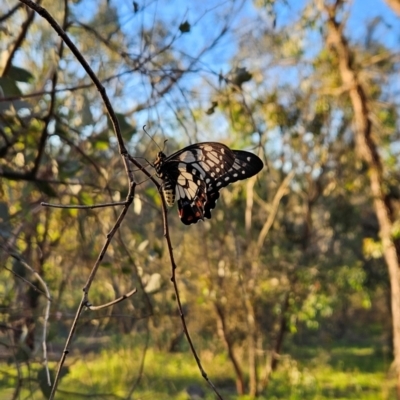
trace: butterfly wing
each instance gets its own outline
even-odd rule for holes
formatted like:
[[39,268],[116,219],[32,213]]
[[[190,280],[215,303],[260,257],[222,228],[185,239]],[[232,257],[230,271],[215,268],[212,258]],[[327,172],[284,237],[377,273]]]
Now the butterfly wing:
[[231,183],[249,178],[260,172],[263,167],[263,162],[259,157],[249,152],[237,150],[232,150],[235,156],[234,162],[232,166],[224,175],[212,182],[207,187],[207,200],[204,206],[204,218],[211,219],[211,210],[215,208],[216,202],[220,195],[219,190]]
[[210,210],[214,208],[219,195],[219,190],[233,182],[251,177],[260,171],[263,166],[262,161],[252,153],[230,149],[221,143],[211,142],[204,142],[191,145],[167,157],[161,151],[154,164],[158,175],[163,181],[163,188],[164,196],[168,205],[172,206],[176,198],[178,205],[179,216],[184,224],[189,225],[205,218],[211,218]]

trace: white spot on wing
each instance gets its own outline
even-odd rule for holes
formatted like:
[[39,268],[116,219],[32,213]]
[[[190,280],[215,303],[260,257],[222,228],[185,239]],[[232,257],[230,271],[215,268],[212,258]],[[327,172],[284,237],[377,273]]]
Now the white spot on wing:
[[179,160],[184,162],[187,163],[195,162],[196,160],[195,155],[189,150],[190,151],[186,151],[179,155]]
[[212,168],[216,165],[215,164],[212,160],[206,160],[206,164]]
[[214,152],[209,152],[207,155],[207,157],[215,163],[217,164],[219,160],[218,159],[218,154]]
[[176,193],[179,201],[180,198],[185,198],[185,193],[183,187],[182,187],[178,185],[176,187]]
[[182,186],[184,186],[186,184],[186,180],[184,176],[180,175],[177,181],[178,184]]
[[196,163],[192,165],[194,166],[193,167],[199,171],[202,178],[204,178],[206,176],[206,172],[204,170],[200,165],[201,164]]

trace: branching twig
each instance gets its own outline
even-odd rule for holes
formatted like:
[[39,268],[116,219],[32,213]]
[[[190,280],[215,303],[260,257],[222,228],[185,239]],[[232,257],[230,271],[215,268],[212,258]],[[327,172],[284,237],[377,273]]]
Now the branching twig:
[[[133,200],[136,184],[132,182],[124,207],[119,216],[114,226],[108,234],[105,242],[91,271],[83,290],[83,295],[79,305],[66,342],[64,348],[64,350],[59,363],[53,387],[49,399],[50,400],[54,399],[55,394],[60,377],[61,370],[64,364],[66,357],[69,352],[69,347],[77,327],[77,323],[84,308],[90,308],[91,304],[88,300],[88,294],[100,264],[110,244],[113,237],[119,228]],[[128,294],[132,295],[135,291],[132,291]],[[115,301],[110,303],[115,304]]]
[[179,291],[176,280],[176,276],[175,272],[177,267],[175,262],[171,240],[169,230],[167,215],[167,206],[163,195],[160,192],[160,196],[162,201],[163,214],[164,236],[167,242],[168,250],[170,258],[171,266],[171,280],[173,284],[181,320],[184,332],[189,344],[190,348],[195,359],[202,376],[207,382],[211,387],[219,399],[224,400],[220,394],[215,386],[209,378],[202,365],[199,357],[194,346],[189,333],[186,322],[180,298]]
[[[19,0],[45,18],[66,44],[90,77],[100,93],[111,120],[118,143],[119,148],[119,152],[123,158],[125,170],[127,174],[129,182],[129,192],[124,207],[119,216],[113,228],[107,236],[107,239],[93,267],[83,290],[84,293],[77,311],[60,360],[50,396],[50,400],[54,398],[60,377],[60,373],[69,350],[69,346],[76,330],[78,320],[84,307],[90,305],[88,298],[88,293],[100,264],[111,241],[115,233],[118,229],[128,210],[133,200],[136,183],[134,181],[133,172],[127,156],[128,155],[121,133],[118,120],[104,88],[96,75],[78,49],[69,37],[47,10],[31,0]],[[133,163],[142,169],[141,164],[134,159]]]
[[[9,56],[5,64],[3,71],[3,76],[7,76],[8,73],[12,65],[12,62],[18,50],[21,48],[22,44],[26,37],[28,30],[34,19],[35,14],[33,11],[29,11],[26,20],[22,23],[21,27],[21,31],[16,40],[13,47],[9,53]],[[40,3],[40,1],[37,2]]]
[[112,301],[99,306],[93,306],[89,304],[86,305],[86,308],[92,311],[97,311],[114,305],[117,304],[130,297],[137,292],[137,289],[135,287],[134,289],[127,293]]

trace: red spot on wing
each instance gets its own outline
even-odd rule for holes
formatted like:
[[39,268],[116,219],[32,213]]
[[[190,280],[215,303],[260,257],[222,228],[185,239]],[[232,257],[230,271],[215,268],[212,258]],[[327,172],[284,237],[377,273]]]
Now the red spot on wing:
[[205,192],[205,187],[200,187],[198,192],[195,198],[191,201],[187,199],[178,199],[178,212],[182,222],[186,225],[189,225],[193,223],[197,223],[197,221],[204,219],[204,206],[207,200],[207,196]]

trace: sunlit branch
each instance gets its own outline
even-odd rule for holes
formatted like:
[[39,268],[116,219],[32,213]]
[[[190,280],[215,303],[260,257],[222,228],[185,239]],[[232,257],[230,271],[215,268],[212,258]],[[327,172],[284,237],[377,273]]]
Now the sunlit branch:
[[121,202],[106,203],[91,205],[67,205],[55,204],[43,202],[39,203],[44,207],[58,208],[65,209],[91,209],[109,207],[124,205],[128,204],[125,200]]
[[99,306],[93,306],[90,304],[86,304],[86,308],[92,311],[97,311],[114,305],[117,304],[130,297],[137,292],[137,289],[135,287],[134,289],[127,293],[114,300]]

